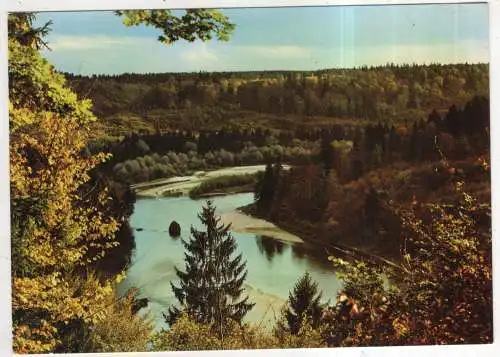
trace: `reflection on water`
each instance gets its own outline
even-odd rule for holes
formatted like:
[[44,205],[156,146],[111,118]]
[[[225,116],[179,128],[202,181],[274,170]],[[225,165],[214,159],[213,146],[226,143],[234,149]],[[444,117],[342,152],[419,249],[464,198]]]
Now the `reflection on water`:
[[289,245],[285,245],[282,241],[272,238],[265,236],[259,236],[261,235],[255,237],[255,241],[258,247],[260,252],[266,257],[269,262],[271,262],[275,254],[281,255],[286,247],[287,249]]
[[[135,205],[135,210],[131,220],[132,227],[140,227],[144,229],[135,231],[136,247],[126,279],[120,284],[119,292],[123,293],[130,287],[138,287],[141,292],[140,296],[151,300],[148,308],[155,320],[157,328],[165,326],[162,314],[171,305],[177,303],[171,289],[170,282],[178,283],[174,267],[184,270],[184,249],[181,239],[189,239],[191,226],[197,229],[204,229],[197,216],[205,200],[195,201],[185,197],[153,199],[138,199]],[[301,276],[307,271],[318,284],[326,301],[330,298],[334,298],[339,288],[339,283],[325,257],[317,257],[311,248],[304,244],[294,244],[251,233],[232,232],[237,244],[237,254],[241,252],[247,264],[248,275],[246,281],[245,290],[256,305],[246,316],[248,321],[259,322],[266,316],[272,318],[286,300],[290,291]],[[253,195],[244,193],[213,198],[217,214],[230,212],[253,201]],[[169,237],[168,228],[173,219],[181,225],[181,237],[176,239]]]
[[291,246],[293,258],[300,260],[303,259],[310,261],[312,265],[317,266],[318,269],[332,270],[332,263],[328,259],[328,255],[326,251],[321,248],[315,247],[309,244],[296,244]]

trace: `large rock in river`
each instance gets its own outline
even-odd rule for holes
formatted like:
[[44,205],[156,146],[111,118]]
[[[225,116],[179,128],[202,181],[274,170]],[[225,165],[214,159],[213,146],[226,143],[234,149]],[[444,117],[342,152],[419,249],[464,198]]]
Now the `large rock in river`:
[[181,233],[181,228],[179,224],[176,221],[172,221],[169,227],[169,233],[171,237],[179,237]]

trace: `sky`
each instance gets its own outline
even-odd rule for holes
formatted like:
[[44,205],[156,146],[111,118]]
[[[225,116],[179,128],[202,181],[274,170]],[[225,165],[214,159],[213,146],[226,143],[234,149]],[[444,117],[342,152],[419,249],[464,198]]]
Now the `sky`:
[[122,19],[111,12],[63,12],[39,13],[37,22],[41,24],[49,20],[53,21],[52,30],[47,39],[51,50],[42,53],[58,70],[80,74],[114,74],[125,73],[273,70],[310,70],[368,65],[383,65],[387,63],[467,63],[489,62],[488,26],[488,4],[456,4],[309,7],[221,9],[237,27],[228,42],[214,41],[190,43],[183,41],[168,45],[157,42],[159,30],[145,27],[124,27]]

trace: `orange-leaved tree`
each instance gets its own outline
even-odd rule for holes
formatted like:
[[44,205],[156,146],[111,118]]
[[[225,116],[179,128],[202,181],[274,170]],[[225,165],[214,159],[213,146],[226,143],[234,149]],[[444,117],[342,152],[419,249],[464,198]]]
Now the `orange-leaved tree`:
[[457,201],[450,204],[420,204],[414,201],[414,207],[407,209],[398,209],[404,241],[402,263],[400,267],[381,269],[362,262],[350,263],[337,259],[333,259],[343,273],[344,287],[339,304],[330,313],[331,332],[328,337],[330,345],[402,345],[480,343],[492,343],[493,320],[490,204],[480,203],[462,189],[463,183],[458,181],[455,185],[457,192]]

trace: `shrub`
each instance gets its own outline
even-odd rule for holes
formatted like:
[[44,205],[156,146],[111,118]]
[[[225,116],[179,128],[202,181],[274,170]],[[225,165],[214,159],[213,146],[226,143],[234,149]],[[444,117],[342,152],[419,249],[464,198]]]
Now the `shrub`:
[[135,313],[134,305],[137,302],[131,294],[119,300],[114,294],[108,299],[107,308],[101,313],[105,316],[99,322],[91,326],[83,347],[82,352],[92,352],[96,353],[107,352],[132,352],[147,351],[153,329],[153,325],[149,316],[143,317]]
[[326,347],[319,332],[313,329],[305,323],[298,335],[291,335],[285,331],[274,333],[266,331],[259,327],[248,324],[240,325],[234,322],[223,337],[219,337],[214,331],[213,327],[209,325],[197,323],[183,313],[177,320],[170,330],[162,331],[154,335],[152,341],[152,347],[153,351],[184,351],[217,350],[260,349],[289,348],[298,348],[303,347],[307,348]]

